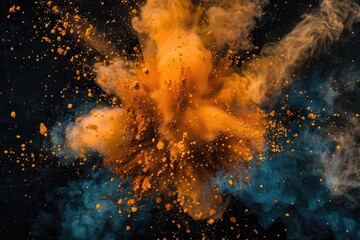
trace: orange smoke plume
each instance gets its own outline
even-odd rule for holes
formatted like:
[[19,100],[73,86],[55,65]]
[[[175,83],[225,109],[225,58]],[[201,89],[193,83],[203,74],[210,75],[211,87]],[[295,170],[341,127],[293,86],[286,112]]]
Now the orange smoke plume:
[[249,34],[257,18],[261,16],[266,1],[260,0],[249,1],[241,0],[209,1],[205,0],[196,5],[189,0],[149,0],[143,7],[140,16],[133,19],[133,26],[138,34],[142,49],[142,61],[128,62],[118,59],[111,61],[109,65],[97,64],[95,68],[97,73],[97,82],[107,94],[114,94],[123,101],[122,107],[95,109],[67,131],[67,139],[69,146],[80,153],[91,151],[98,151],[105,157],[105,161],[117,175],[134,179],[134,190],[138,196],[176,191],[178,201],[184,210],[196,219],[202,219],[221,216],[228,203],[212,184],[211,179],[221,172],[244,169],[244,163],[252,160],[262,152],[265,145],[266,121],[265,113],[259,109],[261,103],[275,97],[282,87],[285,81],[292,81],[289,76],[304,59],[315,52],[316,48],[337,39],[344,26],[350,26],[347,21],[354,21],[358,19],[358,6],[349,1],[323,0],[317,13],[307,16],[286,36],[279,42],[267,45],[259,56],[246,64],[240,73],[236,72],[226,58],[219,61],[215,53],[225,45],[232,48],[248,49],[252,47]]

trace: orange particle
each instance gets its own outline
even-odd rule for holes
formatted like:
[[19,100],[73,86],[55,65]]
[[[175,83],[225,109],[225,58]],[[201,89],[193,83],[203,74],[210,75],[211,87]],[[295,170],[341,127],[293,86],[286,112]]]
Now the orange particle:
[[311,113],[309,113],[308,116],[308,118],[313,119],[315,119],[315,114]]
[[233,223],[235,223],[237,221],[235,217],[230,217],[230,221]]
[[77,123],[81,122],[82,118],[83,117],[77,117],[75,121],[77,122],[75,123]]
[[156,197],[156,203],[158,204],[162,202],[162,199],[160,197]]
[[58,54],[60,54],[60,55],[64,54],[65,50],[59,47],[57,50]]
[[67,107],[70,109],[73,107],[73,104],[69,103]]
[[210,219],[206,222],[210,225],[212,225],[215,221],[215,220],[211,218],[212,219]]
[[172,205],[168,203],[165,205],[166,210],[169,211],[172,209]]
[[90,27],[86,29],[85,36],[86,37],[90,37],[92,29],[93,29],[93,27],[91,24]]
[[40,131],[39,129],[40,134],[46,137],[47,135],[47,128],[44,123],[40,123]]
[[12,111],[10,115],[12,118],[16,118],[16,112],[14,111]]
[[103,206],[99,203],[96,205],[96,209],[100,210],[102,207]]
[[212,209],[210,209],[209,214],[211,216],[215,215],[216,214],[216,210]]
[[12,13],[10,12],[15,12],[16,6],[14,4],[13,6],[9,8],[9,12]]
[[127,203],[129,206],[130,204],[130,206],[135,204],[137,202],[133,199],[129,199]]
[[157,143],[157,146],[158,150],[162,150],[164,147],[164,143],[160,141]]
[[336,147],[336,150],[340,150],[341,148],[340,144],[339,146],[338,144]]
[[47,37],[44,37],[42,38],[45,42],[50,43],[51,43],[51,39]]
[[126,226],[126,230],[128,231],[132,228],[130,226]]
[[60,12],[57,6],[54,6],[52,9],[53,12],[55,13],[59,13]]

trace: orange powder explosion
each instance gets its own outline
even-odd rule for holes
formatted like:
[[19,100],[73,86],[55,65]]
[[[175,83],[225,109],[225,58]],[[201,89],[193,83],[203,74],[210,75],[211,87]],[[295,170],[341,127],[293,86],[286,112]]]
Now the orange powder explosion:
[[264,138],[267,129],[265,113],[258,108],[261,103],[275,97],[284,85],[292,81],[290,75],[302,61],[328,42],[336,40],[343,29],[358,18],[358,6],[349,1],[323,0],[319,11],[307,16],[288,34],[279,42],[266,45],[260,55],[244,65],[239,74],[234,70],[226,57],[220,60],[216,52],[226,46],[233,49],[248,49],[252,47],[249,37],[249,33],[255,24],[256,18],[260,17],[266,1],[262,0],[252,1],[241,0],[203,1],[199,4],[194,4],[189,0],[149,0],[143,7],[140,16],[133,19],[133,27],[138,34],[142,50],[142,60],[137,62],[127,62],[116,58],[107,65],[99,64],[95,66],[97,77],[96,81],[107,94],[114,94],[124,102],[120,107],[94,109],[67,130],[67,141],[69,146],[81,154],[91,151],[98,151],[105,157],[105,161],[119,176],[134,178],[134,191],[139,196],[176,191],[178,200],[184,211],[195,219],[217,218],[221,216],[227,205],[226,199],[212,184],[211,179],[221,172],[244,169],[245,163],[261,155],[266,142]]

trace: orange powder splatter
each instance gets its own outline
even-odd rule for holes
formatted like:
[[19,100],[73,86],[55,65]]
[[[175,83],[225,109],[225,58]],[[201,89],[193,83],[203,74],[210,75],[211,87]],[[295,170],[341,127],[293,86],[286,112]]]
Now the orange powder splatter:
[[[245,169],[246,162],[251,161],[263,150],[267,122],[264,112],[258,108],[259,104],[277,95],[286,79],[287,85],[291,80],[288,75],[307,55],[314,52],[317,44],[331,40],[336,40],[343,26],[332,13],[337,9],[350,8],[342,1],[324,0],[318,13],[306,17],[293,30],[278,43],[266,46],[260,55],[245,65],[240,73],[236,72],[226,58],[218,62],[216,51],[229,42],[231,46],[243,48],[250,45],[248,35],[256,17],[261,16],[262,7],[267,1],[246,1],[242,0],[230,1],[214,1],[214,5],[194,6],[191,0],[150,0],[142,7],[141,16],[133,19],[133,26],[139,35],[142,48],[142,62],[129,62],[115,58],[106,65],[96,64],[97,83],[108,94],[114,94],[123,101],[123,108],[101,108],[95,109],[75,123],[67,132],[67,139],[69,146],[80,153],[87,151],[99,151],[105,158],[105,162],[120,176],[133,178],[136,196],[153,195],[157,192],[169,192],[176,189],[177,198],[184,211],[195,219],[209,219],[209,225],[215,219],[221,216],[227,205],[226,198],[212,186],[211,178],[217,176],[219,172]],[[345,14],[343,10],[336,14]]]

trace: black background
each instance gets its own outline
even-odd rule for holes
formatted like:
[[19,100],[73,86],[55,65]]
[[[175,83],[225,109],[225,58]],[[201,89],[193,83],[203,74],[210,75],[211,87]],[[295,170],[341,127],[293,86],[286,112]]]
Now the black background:
[[[33,222],[41,210],[52,211],[51,207],[45,200],[45,195],[60,186],[64,186],[69,182],[80,178],[84,173],[84,166],[62,166],[57,158],[52,156],[48,148],[49,139],[39,134],[39,125],[42,121],[48,127],[53,126],[84,104],[100,99],[105,105],[109,100],[101,95],[101,91],[92,81],[92,76],[76,80],[76,71],[80,67],[69,62],[69,56],[60,56],[50,51],[50,45],[42,41],[42,37],[49,35],[50,30],[43,27],[47,20],[56,20],[56,16],[46,13],[46,8],[34,1],[25,1],[1,0],[0,10],[0,140],[0,239],[38,239],[31,234]],[[167,214],[164,221],[163,209],[155,209],[152,222],[148,229],[149,239],[154,239],[158,236],[172,238],[176,236],[182,239],[200,239],[204,232],[208,238],[218,239],[223,236],[233,240],[240,234],[242,239],[278,239],[286,239],[285,225],[278,221],[269,230],[260,229],[257,217],[243,214],[246,205],[233,199],[224,217],[237,216],[238,223],[234,230],[230,230],[229,222],[219,222],[209,227],[205,222],[195,222],[185,215]],[[123,4],[118,1],[106,1],[103,7],[99,1],[73,1],[85,16],[102,32],[106,33],[108,39],[112,41],[119,50],[126,50],[129,54],[138,43],[129,25],[131,8],[137,6],[135,2]],[[265,8],[266,15],[258,23],[253,32],[253,41],[261,48],[264,43],[276,40],[291,29],[303,13],[316,9],[318,1],[303,1],[291,0],[287,1],[271,0],[269,5]],[[99,54],[95,52],[89,53],[87,44],[77,43],[68,35],[64,41],[71,43],[73,55],[81,53],[88,59],[86,65],[90,66],[95,62],[93,58]],[[183,234],[170,220],[187,221],[193,230],[191,234]],[[56,239],[60,230],[48,231],[47,239]],[[14,5],[22,7],[15,13],[9,13],[9,8]],[[89,87],[94,92],[94,98],[88,98],[87,94]],[[108,25],[104,23],[109,19],[117,19],[116,23]],[[26,145],[26,151],[21,151],[21,144],[31,141],[33,142]],[[73,111],[67,108],[67,103],[76,103]],[[89,68],[80,66],[81,73],[89,72]],[[16,111],[16,118],[12,119],[9,114]],[[34,158],[29,157],[29,161],[23,160],[33,152]],[[13,153],[6,154],[2,151],[12,149]],[[37,55],[42,56],[48,55],[36,62]],[[257,235],[252,229],[258,229]],[[70,7],[63,3],[65,9]],[[76,87],[79,93],[75,94]],[[20,134],[21,138],[15,136]]]

